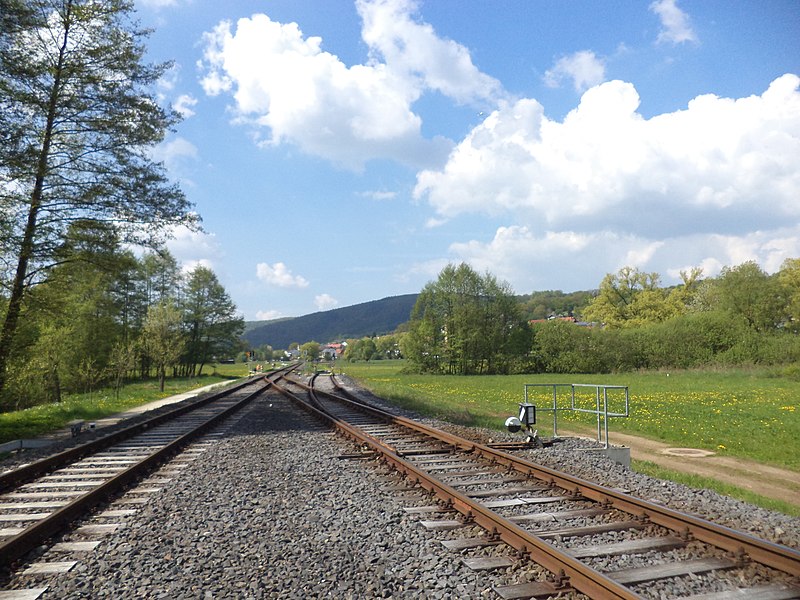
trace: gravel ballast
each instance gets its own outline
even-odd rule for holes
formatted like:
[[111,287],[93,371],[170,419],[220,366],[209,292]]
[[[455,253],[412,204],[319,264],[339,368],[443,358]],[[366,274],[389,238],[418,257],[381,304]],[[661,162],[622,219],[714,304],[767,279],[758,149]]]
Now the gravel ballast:
[[[379,463],[341,457],[358,449],[296,409],[280,395],[268,394],[256,400],[221,437],[133,515],[126,518],[122,529],[103,538],[101,546],[80,560],[69,573],[43,579],[15,579],[13,587],[50,586],[42,598],[353,598],[497,598],[492,587],[544,577],[536,565],[487,573],[472,571],[461,562],[461,555],[445,550],[438,541],[454,537],[452,532],[426,531],[403,507],[430,504],[430,498],[420,492],[402,493],[387,489],[402,482]],[[719,495],[639,475],[598,456],[574,451],[589,444],[582,440],[568,440],[528,454],[532,460],[601,483],[627,489],[632,493],[796,548],[800,547],[800,520],[760,509]],[[474,439],[503,435],[427,421]],[[510,556],[509,548],[501,545],[483,549],[473,555]]]

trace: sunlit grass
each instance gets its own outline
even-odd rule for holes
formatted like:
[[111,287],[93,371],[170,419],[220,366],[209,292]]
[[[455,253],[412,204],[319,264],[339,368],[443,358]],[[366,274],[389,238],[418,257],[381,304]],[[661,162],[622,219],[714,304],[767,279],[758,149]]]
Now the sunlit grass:
[[800,504],[794,504],[766,497],[745,489],[707,477],[667,469],[648,461],[634,461],[632,463],[632,470],[657,478],[674,481],[696,489],[708,489],[713,490],[723,495],[738,499],[754,505],[796,517],[800,516]]
[[117,397],[113,389],[102,389],[86,394],[66,395],[61,403],[42,405],[18,411],[0,413],[0,443],[17,439],[34,438],[64,427],[71,421],[79,419],[89,421],[98,419],[121,412],[136,406],[215,383],[235,379],[247,375],[247,367],[243,364],[208,366],[200,377],[191,378],[166,378],[164,392],[159,391],[159,385],[156,379],[125,384]]
[[[402,374],[403,361],[377,361],[370,363],[339,363],[336,368],[356,378],[377,394],[413,410],[465,424],[500,428],[506,417],[516,413],[518,403],[524,400],[524,383],[580,383],[628,386],[630,397],[630,417],[610,420],[610,438],[613,443],[613,432],[636,434],[678,446],[709,449],[721,454],[739,457],[800,471],[800,381],[772,376],[767,372],[756,370],[654,372],[605,375],[530,375],[465,377]],[[568,428],[571,423],[595,427],[597,418],[592,415],[565,413],[558,414],[558,422]],[[552,433],[552,413],[539,411],[538,424],[542,435]],[[552,389],[548,388],[532,401],[540,408],[552,406]],[[622,393],[612,392],[609,397],[612,411],[622,412]],[[584,391],[580,397],[581,406],[594,406],[594,391]],[[569,406],[569,398],[566,392],[560,392],[558,406]]]

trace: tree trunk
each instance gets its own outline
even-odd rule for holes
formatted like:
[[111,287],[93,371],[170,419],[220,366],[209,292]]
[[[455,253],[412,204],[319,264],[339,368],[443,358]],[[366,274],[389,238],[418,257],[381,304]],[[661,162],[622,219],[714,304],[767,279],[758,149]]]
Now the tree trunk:
[[62,400],[60,380],[57,367],[53,367],[51,374],[51,384],[52,388],[53,400],[59,404]]
[[48,165],[59,96],[62,85],[62,77],[69,32],[69,15],[72,3],[70,0],[67,4],[63,43],[60,48],[58,62],[48,103],[48,114],[41,148],[38,157],[35,184],[31,194],[27,220],[19,253],[17,267],[12,285],[8,308],[0,337],[0,394],[4,390],[7,379],[7,368],[18,324],[25,292],[25,281],[27,277],[29,264],[33,257],[38,217],[42,202],[44,182],[48,169]]

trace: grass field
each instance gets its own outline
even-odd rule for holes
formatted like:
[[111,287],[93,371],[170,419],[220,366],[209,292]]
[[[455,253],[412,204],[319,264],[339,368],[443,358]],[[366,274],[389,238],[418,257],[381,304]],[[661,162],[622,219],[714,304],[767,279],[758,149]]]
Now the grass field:
[[[613,432],[630,433],[680,446],[710,449],[720,454],[741,457],[794,470],[800,470],[800,381],[774,376],[762,370],[696,371],[629,373],[614,375],[541,375],[460,377],[427,375],[408,375],[401,373],[403,361],[379,361],[370,363],[339,363],[335,369],[353,376],[377,394],[414,410],[464,424],[500,428],[506,417],[517,413],[519,402],[524,401],[524,383],[578,383],[629,386],[630,417],[610,420],[610,439],[613,444]],[[595,415],[560,412],[557,421],[567,427],[573,423],[596,427]],[[538,424],[541,435],[552,434],[552,413],[538,413]],[[552,388],[547,388],[539,399],[532,401],[539,407],[552,405]],[[610,393],[611,410],[622,412],[623,393]],[[581,406],[594,405],[594,390],[581,399]],[[559,396],[559,406],[568,405],[568,398]]]
[[78,419],[89,421],[112,415],[139,405],[218,382],[235,379],[247,375],[247,367],[243,364],[236,364],[205,368],[202,376],[190,379],[186,378],[166,379],[164,392],[160,392],[157,379],[126,384],[121,390],[117,399],[113,389],[101,389],[91,393],[66,396],[62,402],[55,404],[42,405],[19,411],[0,413],[0,443],[17,439],[34,438],[66,426],[70,421]]

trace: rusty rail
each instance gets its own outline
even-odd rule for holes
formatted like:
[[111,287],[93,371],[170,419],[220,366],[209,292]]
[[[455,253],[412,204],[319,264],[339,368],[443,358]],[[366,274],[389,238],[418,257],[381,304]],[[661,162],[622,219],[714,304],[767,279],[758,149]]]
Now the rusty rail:
[[684,535],[690,535],[696,539],[738,555],[744,554],[757,563],[771,567],[794,576],[800,576],[800,551],[755,537],[694,516],[682,513],[663,506],[616,491],[535,463],[500,450],[460,438],[402,417],[392,415],[359,400],[342,387],[332,378],[337,390],[347,397],[333,397],[361,410],[390,419],[394,423],[431,435],[444,442],[495,461],[540,480],[643,519]]
[[131,427],[126,428],[100,439],[31,464],[27,467],[5,474],[1,480],[5,490],[10,486],[17,486],[45,473],[112,446],[141,432],[233,393],[248,385],[258,385],[257,389],[232,405],[207,419],[199,425],[83,495],[0,544],[0,567],[7,567],[49,538],[62,530],[75,520],[85,515],[96,506],[114,497],[155,467],[164,462],[195,438],[201,435],[245,405],[271,385],[269,381],[249,380],[218,393]]
[[[342,420],[304,401],[284,388],[276,385],[276,389],[310,413],[331,424],[363,447],[367,447],[380,455],[383,460],[460,513],[468,520],[474,522],[517,550],[521,557],[531,559],[556,575],[560,583],[557,589],[562,592],[574,588],[592,597],[608,599],[633,600],[642,598],[631,590],[565,553],[561,552],[543,540],[530,533],[420,469],[384,445]],[[448,442],[463,448],[466,441],[421,425],[419,431],[429,431],[444,434]],[[378,410],[376,414],[392,418],[390,414]],[[312,393],[316,393],[309,386],[305,386]],[[304,385],[292,380],[293,384]]]

